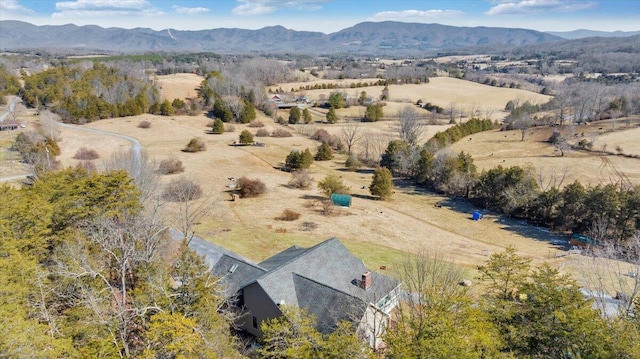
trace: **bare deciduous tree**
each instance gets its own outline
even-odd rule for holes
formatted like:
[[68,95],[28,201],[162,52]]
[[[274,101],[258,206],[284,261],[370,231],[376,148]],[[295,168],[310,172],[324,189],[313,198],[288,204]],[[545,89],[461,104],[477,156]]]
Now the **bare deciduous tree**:
[[209,195],[203,194],[201,187],[197,183],[185,178],[180,178],[172,181],[168,185],[163,193],[163,197],[169,201],[174,202],[177,212],[169,221],[173,226],[180,230],[183,235],[183,240],[188,244],[195,235],[195,226],[204,216],[208,214],[213,206],[213,200]]
[[411,146],[417,145],[423,130],[425,124],[422,115],[412,106],[406,106],[399,110],[397,127],[400,138],[406,142]]
[[361,138],[360,132],[360,128],[357,123],[349,121],[342,127],[342,137],[347,147],[348,154],[351,154],[354,146]]
[[[583,270],[578,271],[583,275],[580,279],[584,287],[589,290],[594,302],[606,316],[628,318],[635,316],[634,305],[640,297],[640,232],[638,232],[626,242],[624,246],[609,241],[596,248],[592,248],[595,256],[586,258],[580,258],[576,260]],[[604,229],[593,228],[592,232],[596,231],[600,232]],[[598,233],[589,233],[593,236]]]
[[56,261],[55,273],[72,283],[75,293],[73,297],[77,304],[83,306],[93,314],[110,334],[115,346],[123,348],[124,356],[130,356],[132,338],[137,322],[150,311],[162,311],[159,307],[151,303],[134,301],[133,291],[139,279],[139,275],[147,265],[157,260],[163,251],[165,228],[161,226],[157,217],[148,217],[140,215],[125,216],[98,218],[81,225],[83,235],[76,240],[65,242]]

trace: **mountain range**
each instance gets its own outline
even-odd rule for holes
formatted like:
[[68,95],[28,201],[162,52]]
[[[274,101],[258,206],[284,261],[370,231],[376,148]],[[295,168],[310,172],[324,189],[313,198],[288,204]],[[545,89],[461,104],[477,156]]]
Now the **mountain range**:
[[328,54],[408,55],[465,48],[481,45],[515,46],[560,41],[562,37],[527,29],[484,27],[459,27],[434,24],[391,22],[364,22],[334,33],[326,34],[320,32],[296,31],[278,25],[255,30],[232,28],[222,28],[194,31],[167,29],[159,31],[143,28],[126,29],[120,28],[103,28],[95,25],[77,26],[72,24],[55,26],[50,25],[38,26],[20,21],[6,20],[0,22],[0,50],[9,51],[34,49],[56,51],[130,53],[159,52],[207,52],[245,54],[250,53],[271,53]]
[[549,34],[561,37],[565,39],[578,39],[590,37],[627,37],[631,36],[640,35],[640,31],[627,31],[629,32],[619,31],[608,32],[602,31],[596,31],[584,29],[580,29],[571,31],[563,32],[546,32]]

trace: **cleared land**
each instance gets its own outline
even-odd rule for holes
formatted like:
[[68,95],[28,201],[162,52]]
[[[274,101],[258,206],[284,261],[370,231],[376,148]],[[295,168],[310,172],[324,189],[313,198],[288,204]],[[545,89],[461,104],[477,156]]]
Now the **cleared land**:
[[[183,174],[160,177],[163,183],[182,175],[200,182],[212,204],[212,210],[198,225],[197,234],[254,260],[259,261],[292,245],[309,246],[333,236],[339,237],[347,247],[374,269],[385,266],[392,274],[408,253],[436,253],[469,269],[485,262],[490,254],[509,245],[515,246],[520,253],[530,257],[537,263],[548,260],[559,266],[567,257],[555,257],[562,249],[563,237],[557,237],[544,230],[487,213],[482,221],[471,221],[470,214],[477,209],[465,203],[421,191],[401,182],[397,183],[396,191],[391,201],[380,201],[370,198],[368,190],[373,171],[346,172],[342,169],[345,155],[339,155],[333,160],[315,163],[309,171],[317,182],[330,173],[338,173],[354,194],[353,207],[336,210],[330,217],[321,213],[320,196],[315,184],[308,190],[293,189],[286,186],[292,175],[277,169],[291,150],[309,148],[313,153],[319,144],[298,133],[322,127],[337,135],[345,124],[327,125],[319,124],[284,127],[276,124],[269,118],[259,115],[268,130],[283,128],[295,134],[289,138],[255,138],[267,146],[230,146],[246,126],[235,124],[236,132],[219,135],[207,134],[208,118],[183,116],[165,117],[146,114],[133,118],[121,118],[98,121],[84,126],[128,135],[139,140],[151,157],[158,161],[172,156],[181,160],[187,170]],[[522,142],[517,132],[490,132],[472,135],[452,147],[454,151],[464,150],[472,154],[479,167],[532,163],[538,165],[549,163],[582,168],[577,174],[584,174],[583,166],[595,166],[602,161],[597,154],[577,152],[559,158],[549,144],[542,142],[550,135],[533,132]],[[428,84],[391,87],[391,96],[412,96],[434,102],[422,92],[412,92],[412,88],[432,91],[434,97],[440,93],[455,90],[459,99],[479,101],[467,92],[476,86],[488,91],[501,90],[486,96],[486,102],[502,107],[507,100],[518,96],[516,91],[466,83],[448,79],[434,79]],[[72,157],[80,146],[95,149],[103,160],[119,149],[127,149],[128,143],[118,139],[90,135],[70,129],[61,129],[62,155],[58,158],[67,166],[78,163]],[[231,201],[229,193],[230,178],[242,176],[260,179],[266,184],[267,193],[257,198]],[[392,120],[375,123],[358,123],[363,135],[391,139],[396,132]],[[607,156],[615,166],[639,184],[640,178],[632,173],[640,168],[636,159],[627,159],[617,164],[617,156]],[[187,153],[180,151],[192,137],[201,137],[205,142],[208,150],[198,153]],[[302,213],[299,220],[291,222],[275,220],[286,208]],[[429,126],[427,137],[447,126]],[[189,76],[192,90],[199,84],[201,78]],[[141,120],[151,121],[151,129],[137,127]],[[322,111],[313,113],[319,121],[323,115]],[[472,106],[476,103],[460,102],[465,106]],[[445,104],[453,100],[440,98]],[[454,84],[465,85],[456,90]],[[387,144],[380,140],[382,150]],[[623,135],[626,131],[610,135]]]
[[[507,102],[514,99],[520,99],[524,101],[529,101],[534,104],[540,104],[548,101],[551,97],[522,90],[494,87],[449,77],[437,77],[429,79],[430,83],[422,84],[390,85],[388,106],[384,110],[386,116],[393,116],[403,104],[413,104],[420,100],[448,109],[453,103],[457,111],[461,110],[467,114],[472,110],[478,110],[483,117],[489,117],[493,119],[502,119],[506,114],[504,109]],[[313,101],[321,99],[328,99],[331,91],[343,91],[353,98],[357,98],[362,91],[375,98],[379,98],[384,86],[371,86],[369,87],[353,88],[326,90],[308,90],[297,92],[307,96]],[[274,86],[270,89],[282,88],[286,90],[295,89],[308,85],[313,86],[316,81],[284,84]],[[374,82],[379,79],[359,79],[357,80],[337,80],[333,81],[321,80],[317,83],[330,82],[343,86],[348,86],[354,82]],[[359,112],[353,112],[348,115],[357,116]],[[361,111],[361,108],[354,107],[354,111]]]
[[[600,183],[627,183],[640,184],[640,159],[621,154],[640,154],[640,121],[636,118],[629,121],[629,126],[618,124],[616,132],[606,132],[614,130],[611,121],[601,121],[587,125],[575,126],[569,131],[574,133],[569,142],[575,144],[583,139],[594,142],[592,151],[580,150],[570,151],[563,156],[547,141],[555,128],[544,127],[528,129],[524,141],[521,141],[521,131],[492,131],[474,134],[465,138],[451,146],[451,150],[456,152],[463,151],[472,154],[475,163],[480,171],[501,165],[505,167],[517,165],[522,167],[533,166],[546,185],[555,178],[565,176],[564,185],[577,181],[585,184],[596,185]],[[619,155],[615,148],[619,146],[624,151]],[[569,129],[560,129],[564,132]]]

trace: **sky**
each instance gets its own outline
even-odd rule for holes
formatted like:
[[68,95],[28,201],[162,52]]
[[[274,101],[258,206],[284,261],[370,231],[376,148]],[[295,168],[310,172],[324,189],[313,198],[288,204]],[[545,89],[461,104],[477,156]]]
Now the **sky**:
[[640,31],[640,1],[636,0],[403,0],[68,0],[64,1],[48,0],[0,0],[0,20],[19,20],[38,25],[59,25],[66,24],[87,25],[91,24],[106,27],[193,30],[220,28],[258,29],[267,26],[281,25],[287,28],[300,31],[317,31],[329,34],[365,21],[394,21],[428,23],[473,27],[477,26],[523,28],[545,31],[568,31],[582,29],[605,31]]

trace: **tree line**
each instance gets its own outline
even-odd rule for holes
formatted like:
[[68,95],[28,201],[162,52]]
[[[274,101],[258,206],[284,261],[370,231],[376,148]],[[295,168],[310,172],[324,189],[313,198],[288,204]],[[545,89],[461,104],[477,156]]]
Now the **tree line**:
[[389,142],[379,164],[391,170],[394,175],[411,178],[418,184],[451,196],[464,198],[479,206],[556,230],[591,234],[597,240],[623,245],[640,229],[640,186],[634,186],[622,180],[618,183],[584,187],[579,181],[560,188],[561,183],[543,184],[533,168],[516,166],[506,167],[501,166],[479,172],[470,153],[453,153],[445,147],[469,134],[492,129],[494,125],[490,120],[472,119],[466,123],[452,127],[436,134],[423,145],[419,146],[402,139]]

